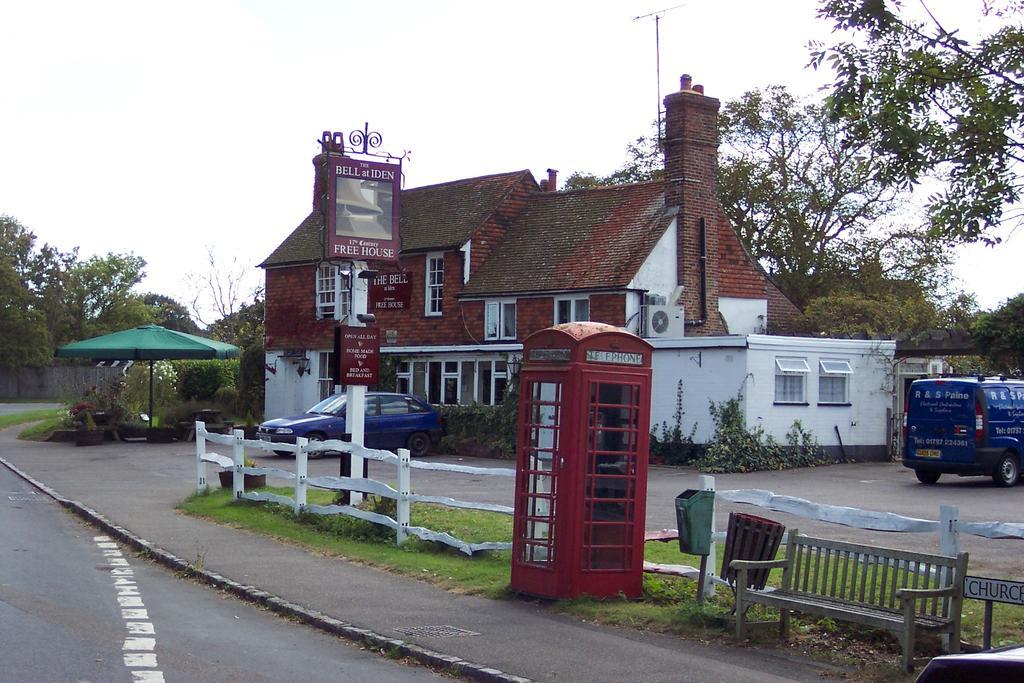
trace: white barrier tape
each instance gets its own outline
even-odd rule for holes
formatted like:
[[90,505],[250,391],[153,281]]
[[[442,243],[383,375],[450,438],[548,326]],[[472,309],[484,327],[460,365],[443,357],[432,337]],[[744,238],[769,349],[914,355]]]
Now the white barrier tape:
[[234,464],[233,460],[229,457],[214,453],[205,453],[201,456],[201,460],[213,463],[227,469],[233,468]]
[[296,504],[292,498],[268,492],[243,492],[241,496],[244,499],[260,502],[268,502],[277,503],[292,508]]
[[314,514],[333,515],[341,514],[357,518],[385,526],[391,529],[398,529],[398,524],[395,520],[388,516],[363,510],[352,506],[344,505],[333,505],[323,506],[310,504],[306,506],[306,511]]
[[443,543],[459,550],[465,554],[471,556],[476,552],[494,550],[511,550],[512,543],[497,542],[468,543],[456,538],[445,532],[439,532],[420,527],[408,527],[407,532],[423,540]]
[[[862,529],[891,532],[937,533],[940,522],[903,516],[894,513],[863,510],[855,508],[814,503],[805,499],[789,496],[777,495],[769,491],[758,489],[716,491],[716,496],[729,501],[749,504],[792,515]],[[1024,524],[1000,522],[959,522],[959,528],[961,532],[993,539],[1000,538],[1024,539]]]
[[417,502],[441,504],[449,507],[465,509],[472,509],[496,512],[510,515],[514,514],[514,508],[497,504],[483,503],[475,503],[466,501],[462,501],[442,496],[434,496],[414,494],[410,494],[408,498],[411,502]]
[[296,474],[274,467],[256,466],[254,467],[244,466],[241,470],[244,474],[257,475],[266,475],[281,479],[292,480],[296,479]]

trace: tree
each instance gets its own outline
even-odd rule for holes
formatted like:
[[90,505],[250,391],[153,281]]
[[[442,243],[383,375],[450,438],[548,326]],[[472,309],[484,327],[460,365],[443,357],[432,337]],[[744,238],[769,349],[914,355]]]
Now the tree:
[[970,329],[973,338],[978,349],[1001,371],[1017,375],[1024,374],[1024,292],[1007,301],[995,311],[980,314]]
[[1024,30],[1018,21],[1024,4],[1019,0],[988,0],[982,4],[982,14],[1000,25],[996,30],[976,40],[968,40],[959,29],[944,22],[921,0],[924,16],[915,19],[899,0],[823,0],[818,15],[834,22],[836,30],[848,33],[851,39],[812,51],[812,66],[830,65],[837,74],[827,101],[830,112],[841,123],[851,146],[868,145],[876,156],[872,179],[890,187],[911,188],[930,175],[943,179],[945,188],[928,198],[933,233],[957,241],[998,243],[997,227],[1007,221],[1018,224],[1024,217],[1016,206],[1022,189],[1021,163],[1024,159]]
[[143,258],[130,254],[117,254],[111,253],[104,256],[95,256],[73,265],[69,272],[65,297],[68,313],[68,322],[60,341],[84,339],[147,323],[152,320],[151,311],[140,296],[133,292],[132,288],[143,280],[145,263]]
[[[884,280],[916,280],[926,286],[936,280],[950,258],[947,246],[898,214],[903,207],[895,191],[872,179],[873,154],[864,146],[849,145],[841,129],[830,122],[820,104],[800,102],[779,85],[762,90],[754,90],[725,105],[719,120],[722,147],[719,172],[719,194],[724,210],[750,252],[765,266],[781,289],[801,308],[816,297],[833,292],[848,291],[855,282],[861,289],[859,296],[867,295],[865,278],[874,278],[874,289],[885,289]],[[897,226],[883,231],[879,226],[896,222]]]
[[17,271],[11,261],[0,254],[0,366],[14,368],[26,365],[42,365],[48,363],[52,353],[43,314],[36,308],[33,296],[20,279]]
[[216,320],[227,318],[235,314],[249,299],[256,300],[262,295],[262,286],[251,284],[255,274],[253,268],[239,262],[236,256],[227,264],[219,262],[212,248],[207,247],[207,269],[203,271],[194,271],[187,273],[185,279],[193,295],[190,305],[194,318],[206,327]]
[[163,295],[152,293],[143,295],[143,301],[151,310],[151,316],[154,323],[167,328],[191,334],[197,334],[201,331],[192,319],[187,308],[173,298]]
[[258,345],[262,346],[264,339],[264,302],[261,297],[262,292],[258,292],[252,303],[242,305],[237,311],[214,322],[207,329],[207,333],[214,338],[244,348]]

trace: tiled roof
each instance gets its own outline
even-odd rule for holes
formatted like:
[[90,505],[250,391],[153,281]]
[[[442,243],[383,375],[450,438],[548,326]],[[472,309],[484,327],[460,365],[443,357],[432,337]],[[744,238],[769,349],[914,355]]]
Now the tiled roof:
[[507,293],[624,287],[630,282],[673,219],[665,213],[663,182],[651,182],[565,192],[539,193],[531,195],[527,209],[510,228],[504,241],[473,276],[463,291],[463,295],[474,296]]
[[[460,246],[467,241],[474,230],[487,220],[518,183],[527,179],[532,183],[532,176],[528,170],[459,180],[401,191],[401,251],[422,251]],[[321,236],[323,222],[319,212],[313,211],[300,224],[260,265],[264,267],[319,260],[323,251]]]

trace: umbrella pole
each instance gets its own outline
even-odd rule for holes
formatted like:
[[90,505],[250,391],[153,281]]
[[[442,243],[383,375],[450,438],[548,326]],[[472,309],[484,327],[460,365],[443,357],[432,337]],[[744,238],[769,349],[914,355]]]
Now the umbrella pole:
[[150,358],[149,365],[149,427],[153,427],[154,423],[153,406],[153,375],[154,361]]

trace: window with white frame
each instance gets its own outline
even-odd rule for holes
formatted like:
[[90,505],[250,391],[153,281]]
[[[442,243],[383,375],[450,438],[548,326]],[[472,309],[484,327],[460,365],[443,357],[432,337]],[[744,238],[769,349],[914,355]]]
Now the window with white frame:
[[348,273],[342,270],[339,266],[330,264],[321,264],[317,270],[316,279],[316,319],[330,319],[334,317],[336,301],[341,301],[340,319],[348,315],[350,310],[350,301],[349,278]]
[[485,340],[514,340],[516,336],[516,300],[492,300],[485,303]]
[[331,375],[331,368],[334,361],[334,352],[318,352],[318,381],[317,379],[319,400],[322,400],[333,394],[334,384]]
[[442,315],[444,269],[444,262],[443,253],[431,253],[426,256],[426,262],[425,275],[426,279],[425,302],[425,316],[438,316]]
[[561,297],[555,299],[554,306],[554,324],[560,324],[581,321],[590,321],[589,297]]
[[775,378],[775,403],[783,403],[806,404],[806,379],[810,371],[806,359],[802,358],[775,358],[776,367]]
[[819,364],[819,377],[818,400],[819,404],[849,404],[849,379],[853,373],[852,368],[848,360],[840,359],[820,359]]
[[500,404],[504,399],[509,379],[508,363],[502,360],[408,360],[397,363],[396,381],[397,389],[401,392],[414,394],[435,404],[469,404],[476,403],[491,405]]

